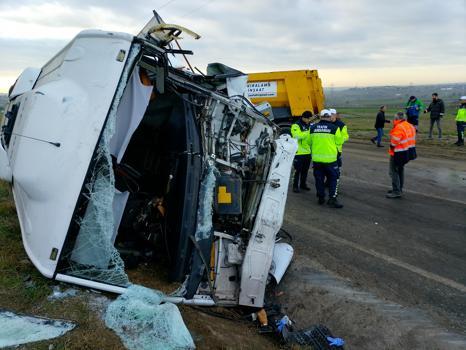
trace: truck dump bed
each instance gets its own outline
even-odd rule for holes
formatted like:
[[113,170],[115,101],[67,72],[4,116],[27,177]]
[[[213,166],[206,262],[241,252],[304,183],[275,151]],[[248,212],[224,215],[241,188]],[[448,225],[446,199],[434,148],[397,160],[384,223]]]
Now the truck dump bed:
[[317,70],[297,70],[295,71],[285,71],[254,73],[248,73],[248,91],[249,97],[254,104],[257,104],[266,101],[270,103],[273,109],[274,115],[278,124],[285,123],[285,118],[291,122],[290,117],[299,117],[304,111],[308,110],[316,114],[324,107],[324,97],[321,79],[319,78]]

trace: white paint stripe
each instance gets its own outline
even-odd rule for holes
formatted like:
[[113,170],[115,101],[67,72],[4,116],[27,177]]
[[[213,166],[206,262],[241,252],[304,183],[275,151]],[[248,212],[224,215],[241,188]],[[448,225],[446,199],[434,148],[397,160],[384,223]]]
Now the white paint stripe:
[[[403,189],[404,194],[405,193],[409,193],[422,196],[451,202],[459,204],[466,205],[466,202],[464,201],[453,199],[438,196],[434,195],[411,190],[407,190]],[[391,185],[389,183],[388,185],[377,183],[372,182],[341,175],[343,176],[340,177],[344,178],[344,181],[349,181],[358,182],[362,184],[364,184],[376,186],[386,188],[390,188]]]
[[[417,274],[423,277],[433,281],[444,285],[457,290],[461,292],[466,293],[466,286],[452,280],[433,273],[427,271],[384,254],[380,253],[368,248],[366,248],[358,244],[345,239],[327,232],[314,227],[311,228],[312,232],[324,236],[333,240],[341,244],[343,244],[389,263],[407,270]],[[308,229],[310,229],[306,226],[302,225],[299,223],[292,223]]]

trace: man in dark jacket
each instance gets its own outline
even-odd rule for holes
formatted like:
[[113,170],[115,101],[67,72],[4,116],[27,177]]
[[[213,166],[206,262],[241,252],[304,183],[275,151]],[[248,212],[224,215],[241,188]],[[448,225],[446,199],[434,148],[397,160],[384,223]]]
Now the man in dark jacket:
[[430,112],[430,120],[429,139],[432,139],[433,128],[435,123],[437,124],[438,132],[438,138],[440,139],[442,138],[441,119],[445,112],[445,108],[443,100],[439,98],[437,93],[432,93],[432,101],[428,107],[424,112],[425,113]]
[[390,123],[390,121],[385,119],[385,115],[386,107],[387,106],[383,105],[379,108],[379,111],[376,117],[376,121],[374,126],[377,132],[377,136],[371,138],[371,142],[375,144],[375,141],[377,141],[377,147],[384,147],[381,145],[381,141],[384,134],[383,130],[386,123]]

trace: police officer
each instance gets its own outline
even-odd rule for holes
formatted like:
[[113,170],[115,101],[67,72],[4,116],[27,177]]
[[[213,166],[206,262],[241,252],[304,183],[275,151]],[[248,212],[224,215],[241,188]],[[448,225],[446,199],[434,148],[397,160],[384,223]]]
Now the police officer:
[[341,208],[344,206],[338,202],[336,195],[336,189],[338,176],[339,172],[337,160],[339,146],[340,148],[343,143],[343,137],[339,127],[332,123],[332,116],[329,110],[323,109],[320,114],[320,121],[310,126],[310,145],[313,162],[313,170],[318,200],[319,205],[325,204],[325,180],[327,179],[329,187],[329,198],[327,202],[328,206],[334,208]]
[[[346,124],[342,121],[340,116],[338,112],[334,109],[328,109],[331,113],[332,118],[332,122],[339,128],[342,135],[343,141],[343,143],[347,141],[349,138],[349,136]],[[342,160],[342,150],[343,144],[338,147],[338,149],[337,162],[339,170],[339,172],[337,182],[336,195],[338,195],[341,174]]]
[[461,104],[458,110],[456,118],[458,140],[455,144],[455,145],[460,146],[464,146],[464,134],[466,126],[466,96],[462,96],[460,99]]
[[312,117],[312,113],[308,111],[305,111],[296,123],[293,124],[291,128],[291,134],[298,142],[298,148],[294,160],[294,168],[295,170],[293,182],[293,191],[298,193],[302,189],[308,191],[310,190],[306,183],[307,177],[311,162],[310,141],[310,137],[309,128]]

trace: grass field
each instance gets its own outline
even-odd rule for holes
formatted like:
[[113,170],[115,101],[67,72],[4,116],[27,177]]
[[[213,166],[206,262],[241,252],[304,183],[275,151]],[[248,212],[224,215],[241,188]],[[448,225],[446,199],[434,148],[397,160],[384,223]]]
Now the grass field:
[[[434,126],[433,139],[428,139],[428,135],[430,123],[430,118],[429,114],[421,114],[419,125],[419,133],[417,139],[417,145],[425,154],[434,155],[443,155],[449,157],[459,158],[464,157],[466,160],[466,148],[454,145],[457,139],[455,116],[456,118],[456,110],[454,106],[447,106],[447,114],[441,119],[443,138],[439,141],[436,126]],[[374,107],[363,107],[359,108],[351,107],[335,107],[342,116],[342,120],[347,124],[351,140],[359,142],[366,142],[370,144],[370,138],[374,137],[376,133],[374,126],[376,116],[378,109],[374,103]],[[388,144],[388,133],[392,127],[392,123],[385,125],[383,143]],[[392,120],[394,114],[398,111],[404,111],[401,109],[389,108],[386,113],[386,118]]]

